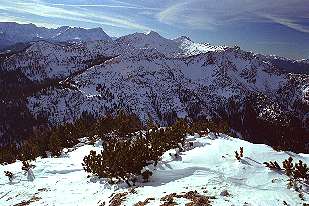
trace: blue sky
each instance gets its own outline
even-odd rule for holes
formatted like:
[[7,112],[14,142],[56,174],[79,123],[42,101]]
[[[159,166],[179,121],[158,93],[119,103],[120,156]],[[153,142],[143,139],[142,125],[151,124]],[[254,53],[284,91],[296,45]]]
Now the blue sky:
[[203,41],[221,45],[237,45],[246,50],[295,58],[309,58],[309,0],[86,0],[0,0],[0,21],[13,21],[21,23],[33,23],[39,26],[54,27],[65,25],[76,26],[88,28],[101,27],[111,36],[121,36],[129,33],[153,30],[168,38],[174,38],[185,34],[195,41]]

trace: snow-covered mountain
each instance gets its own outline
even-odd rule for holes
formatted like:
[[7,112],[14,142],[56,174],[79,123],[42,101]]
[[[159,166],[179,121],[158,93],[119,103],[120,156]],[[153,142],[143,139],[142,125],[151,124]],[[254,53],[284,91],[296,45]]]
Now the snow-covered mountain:
[[194,55],[202,53],[205,53],[209,51],[215,51],[224,50],[225,47],[223,46],[215,46],[208,43],[197,43],[193,42],[190,38],[185,36],[182,36],[173,40],[178,43],[178,47],[182,49],[186,55],[191,56],[189,55]]
[[294,73],[305,74],[309,74],[309,59],[295,60],[283,57],[279,57],[274,55],[267,56],[269,55],[260,55],[262,54],[258,55],[258,56],[266,61],[272,62],[271,63],[274,65],[279,68],[283,71]]
[[[218,47],[207,50],[196,43],[191,42],[187,47],[178,40],[169,40],[161,37],[156,33],[152,32],[148,34],[138,33],[122,37],[113,42],[99,41],[62,46],[44,42],[37,42],[20,54],[11,56],[3,64],[5,69],[22,71],[29,79],[41,81],[58,78],[71,77],[62,83],[72,89],[52,89],[39,95],[29,98],[29,108],[35,115],[40,111],[48,112],[50,121],[55,123],[62,120],[73,121],[84,111],[102,115],[106,113],[123,107],[138,114],[143,120],[150,115],[162,123],[165,115],[172,113],[178,116],[213,116],[218,108],[225,104],[231,99],[241,102],[249,95],[266,95],[272,103],[272,109],[263,109],[266,117],[268,112],[279,115],[287,111],[293,111],[294,102],[305,102],[308,78],[281,72],[269,62],[252,53],[243,51],[238,48]],[[99,57],[112,58],[104,63],[100,61],[97,65],[88,63]],[[75,75],[71,75],[79,71],[83,71]],[[151,42],[145,47],[147,41]],[[186,42],[190,41],[182,37]],[[196,45],[192,51],[192,45]]]
[[[8,165],[0,165],[0,174],[10,170],[15,176],[11,183],[5,175],[0,176],[0,206],[19,205],[64,205],[68,206],[87,205],[125,205],[130,206],[144,205],[136,203],[148,200],[147,206],[167,205],[165,196],[170,195],[177,205],[184,206],[192,201],[189,197],[202,195],[210,201],[210,205],[217,206],[243,205],[252,206],[269,206],[288,205],[293,206],[302,205],[308,202],[309,195],[306,191],[308,186],[304,184],[301,189],[297,190],[287,187],[288,177],[279,171],[271,170],[263,165],[263,162],[276,161],[280,164],[291,155],[295,161],[309,162],[308,155],[289,152],[277,152],[268,146],[260,144],[256,145],[251,143],[224,135],[215,138],[213,134],[204,137],[194,136],[188,136],[187,141],[192,143],[192,147],[186,151],[182,152],[177,159],[172,158],[169,153],[175,154],[174,150],[168,151],[163,155],[156,168],[152,168],[153,174],[148,183],[138,183],[138,187],[133,190],[124,184],[110,185],[106,179],[89,176],[83,169],[81,164],[85,155],[88,155],[90,150],[101,151],[103,146],[98,142],[94,145],[80,144],[74,148],[66,150],[60,158],[38,158],[33,162],[35,166],[33,173],[35,177],[33,181],[28,181],[21,168],[23,164],[19,161]],[[240,146],[244,148],[244,156],[240,161],[236,160],[234,151],[239,150]]]
[[144,50],[146,51],[142,53],[153,54],[155,55],[159,52],[168,57],[187,56],[203,53],[210,51],[218,51],[224,49],[221,47],[217,47],[206,44],[195,43],[187,39],[183,39],[169,40],[152,31],[146,34],[142,33],[137,33],[121,37],[113,41],[109,41],[105,40],[81,42],[67,45],[48,42],[43,40],[31,43],[31,45],[21,52],[14,53],[7,58],[3,65],[3,70],[16,70],[20,71],[27,76],[30,80],[40,81],[57,78],[66,77],[75,72],[85,69],[90,61],[100,57],[105,57],[109,58],[121,55],[134,56]]
[[63,31],[61,31],[54,36],[53,36],[50,38],[54,41],[64,42],[71,41],[89,41],[100,40],[111,41],[112,39],[100,28],[86,29],[74,27],[65,27],[67,28]]
[[34,43],[29,47],[23,51],[13,55],[4,61],[3,66],[5,70],[13,71],[17,70],[20,71],[27,76],[30,80],[41,81],[51,79],[56,79],[63,78],[67,77],[73,73],[85,69],[90,60],[94,60],[98,54],[94,50],[90,50],[85,47],[81,44],[64,46],[59,44],[51,43],[44,41],[39,41]]
[[[173,113],[181,117],[196,115],[195,117],[202,115],[207,116],[212,116],[215,108],[232,98],[240,100],[252,93],[261,93],[274,99],[274,97],[279,97],[281,92],[287,88],[290,81],[289,76],[276,71],[271,64],[262,62],[256,59],[252,55],[233,48],[228,48],[224,50],[187,57],[170,58],[155,49],[144,49],[136,50],[134,54],[126,54],[115,57],[102,64],[94,66],[67,81],[74,90],[66,89],[52,89],[45,94],[29,98],[29,108],[35,114],[42,110],[48,111],[51,122],[57,122],[64,119],[71,121],[78,117],[84,111],[102,115],[107,112],[123,107],[139,115],[142,119],[146,119],[150,114],[159,122],[164,122],[162,115]],[[301,99],[301,89],[288,98],[292,99]]]
[[87,41],[98,40],[112,40],[101,28],[90,29],[78,28],[74,27],[74,28],[66,26],[60,27],[56,29],[49,29],[42,27],[38,27],[33,24],[19,24],[12,22],[0,22],[0,50],[13,45],[17,43],[22,43],[40,40],[45,40],[57,42]]
[[[29,110],[35,117],[42,116],[47,117],[50,123],[59,123],[76,120],[84,110],[99,116],[122,109],[136,113],[141,119],[145,120],[151,116],[154,120],[163,125],[169,124],[177,117],[202,118],[234,118],[232,122],[238,122],[238,128],[243,128],[244,119],[249,118],[253,115],[261,119],[285,125],[296,119],[298,127],[308,127],[309,117],[309,79],[308,75],[288,73],[283,71],[269,59],[264,56],[244,51],[237,47],[212,46],[206,43],[195,43],[187,37],[181,37],[173,40],[167,39],[152,31],[148,33],[136,33],[124,36],[112,41],[108,40],[89,41],[64,44],[49,42],[43,40],[31,43],[28,47],[20,51],[5,54],[0,62],[1,72],[16,72],[28,79],[35,84],[40,85],[41,90],[36,89],[27,96],[27,106]],[[248,112],[251,106],[255,109],[254,115]],[[65,31],[68,27],[60,27],[60,31]],[[71,29],[73,37],[75,29]],[[23,86],[19,85],[21,91]]]
[[304,63],[309,64],[309,59],[304,59],[300,60],[300,62]]

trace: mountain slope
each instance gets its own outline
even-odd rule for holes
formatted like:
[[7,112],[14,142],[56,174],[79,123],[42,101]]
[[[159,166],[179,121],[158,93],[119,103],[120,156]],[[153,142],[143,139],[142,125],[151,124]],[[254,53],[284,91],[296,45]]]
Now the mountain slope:
[[[125,184],[111,185],[104,178],[100,179],[95,177],[87,178],[88,174],[83,169],[81,164],[84,156],[88,154],[90,150],[100,151],[102,148],[98,142],[94,146],[81,144],[58,158],[39,158],[32,164],[36,166],[33,170],[35,177],[34,181],[27,181],[27,177],[21,173],[21,161],[0,167],[0,174],[7,170],[15,173],[15,178],[10,185],[6,177],[0,176],[0,203],[4,206],[12,205],[29,201],[29,205],[99,205],[104,203],[108,205],[116,194],[128,193],[120,205],[133,205],[148,198],[152,198],[147,205],[160,205],[165,202],[160,198],[173,193],[182,194],[183,192],[196,191],[201,194],[210,197],[211,205],[215,206],[234,205],[257,205],[262,206],[293,205],[302,205],[309,197],[306,192],[302,192],[305,200],[301,200],[298,192],[293,189],[287,189],[288,177],[280,172],[273,171],[263,165],[263,162],[274,161],[280,162],[292,155],[295,162],[301,159],[304,163],[309,161],[308,156],[289,152],[277,152],[265,145],[257,145],[223,135],[215,138],[211,133],[208,137],[188,136],[187,141],[193,142],[193,147],[186,151],[181,153],[179,158],[174,159],[168,154],[176,152],[172,149],[164,154],[148,183],[138,183],[139,187],[132,190],[127,188]],[[244,146],[244,157],[239,161],[235,159],[233,152]],[[184,198],[173,198],[180,205],[184,205],[190,201]],[[303,185],[303,191],[307,186]]]
[[209,51],[220,51],[224,50],[224,47],[222,46],[215,46],[208,43],[196,43],[194,42],[189,38],[185,36],[182,36],[173,40],[178,44],[178,47],[182,49],[186,55],[190,56],[191,55],[196,55],[201,53],[205,53]]
[[274,56],[258,55],[259,57],[265,59],[263,60],[268,61],[270,62],[277,67],[283,71],[290,72],[290,73],[309,74],[309,60],[303,59],[305,60],[295,60],[282,57]]
[[[71,79],[70,84],[76,90],[52,90],[45,95],[29,98],[29,108],[35,114],[43,108],[47,110],[51,121],[56,122],[62,119],[73,120],[85,110],[93,113],[102,115],[109,111],[114,111],[123,107],[139,115],[142,119],[146,119],[149,114],[164,125],[164,115],[174,112],[176,116],[186,117],[184,116],[197,117],[203,115],[213,116],[217,111],[215,110],[231,98],[240,100],[251,94],[263,94],[269,97],[275,103],[277,97],[282,99],[281,95],[287,88],[290,83],[290,76],[279,72],[269,64],[260,61],[250,54],[236,49],[227,49],[189,57],[171,58],[153,49],[145,49],[137,50],[135,54],[121,55],[110,60],[103,64],[91,68],[85,72]],[[289,100],[303,98],[300,89],[289,97]],[[52,106],[47,99],[54,99]],[[63,102],[67,102],[66,110],[64,108]],[[71,113],[64,112],[69,109]],[[291,106],[295,102],[290,102]]]
[[[147,34],[137,33],[119,38],[113,42],[104,40],[98,41],[90,41],[73,44],[58,44],[41,40],[33,43],[25,49],[16,53],[6,54],[10,58],[6,58],[2,65],[3,70],[19,70],[30,79],[37,81],[42,81],[50,79],[55,79],[64,78],[75,72],[81,71],[87,67],[87,62],[93,61],[99,57],[112,57],[120,55],[126,55],[133,56],[142,51],[143,50],[151,51],[152,50],[158,51],[167,56],[179,56],[203,53],[217,50],[216,47],[208,50],[204,47],[197,43],[191,42],[184,45],[182,41],[175,41],[164,38],[157,33],[151,32]],[[67,29],[72,33],[71,37],[79,33],[71,28]],[[61,35],[56,38],[62,39]]]
[[90,62],[100,57],[100,54],[94,50],[90,50],[82,44],[64,45],[52,43],[44,41],[39,41],[34,43],[25,50],[18,53],[12,55],[3,62],[2,66],[3,70],[10,71],[20,71],[30,79],[34,81],[38,81],[41,82],[45,80],[58,79],[65,78],[74,73],[83,70],[88,67]]

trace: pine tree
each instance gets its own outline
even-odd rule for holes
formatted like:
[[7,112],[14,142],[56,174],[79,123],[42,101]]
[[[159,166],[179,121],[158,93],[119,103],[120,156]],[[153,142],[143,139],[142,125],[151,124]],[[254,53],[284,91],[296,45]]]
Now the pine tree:
[[11,184],[14,178],[14,174],[12,172],[8,171],[4,171],[6,177],[7,176],[9,179],[9,181]]
[[142,177],[144,181],[144,182],[148,182],[150,177],[150,175],[151,177],[153,173],[151,171],[147,170],[146,170],[142,173]]
[[240,147],[240,156],[242,159],[243,155],[243,147]]
[[48,148],[51,153],[56,156],[59,156],[61,154],[62,148],[63,150],[62,143],[61,134],[59,130],[55,130],[57,131],[54,131],[51,135],[49,139],[49,143]]
[[285,170],[287,176],[291,176],[293,173],[293,162],[292,164],[293,159],[294,158],[290,157],[288,159],[283,161],[283,167]]
[[299,163],[296,163],[294,169],[293,173],[293,177],[296,179],[306,179],[308,180],[309,175],[308,171],[309,173],[309,167],[308,169],[307,164],[302,164],[304,163],[300,160],[299,159]]

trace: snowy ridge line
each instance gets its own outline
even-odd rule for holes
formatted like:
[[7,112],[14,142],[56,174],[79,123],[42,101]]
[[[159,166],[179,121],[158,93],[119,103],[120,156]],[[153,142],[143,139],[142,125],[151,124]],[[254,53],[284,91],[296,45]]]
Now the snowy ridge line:
[[76,42],[83,41],[100,40],[104,40],[111,41],[112,39],[100,28],[88,29],[73,27],[66,26],[60,27],[56,29],[50,29],[42,27],[38,27],[33,24],[19,24],[11,22],[0,22],[0,32],[1,36],[0,43],[0,50],[18,43],[25,43],[33,41],[42,40],[46,40],[56,42]]

